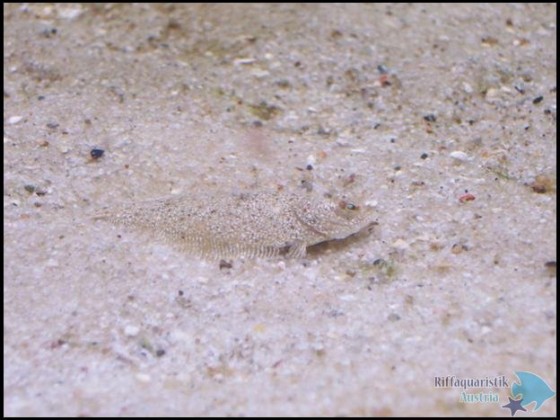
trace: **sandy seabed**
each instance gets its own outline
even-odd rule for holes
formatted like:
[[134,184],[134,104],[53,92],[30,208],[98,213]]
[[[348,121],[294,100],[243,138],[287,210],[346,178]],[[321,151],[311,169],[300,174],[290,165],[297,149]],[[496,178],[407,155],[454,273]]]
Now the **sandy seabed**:
[[[556,390],[556,6],[552,4],[466,4],[460,5],[384,4],[313,5],[5,4],[4,21],[4,414],[8,416],[394,416],[511,416],[507,404],[518,371],[532,372]],[[173,244],[157,241],[152,234],[92,220],[91,215],[102,207],[200,191],[294,188],[311,179],[314,186],[356,197],[376,212],[376,227],[369,235],[312,249],[306,259],[207,261],[180,252]],[[495,380],[479,387],[439,386],[446,377]],[[526,406],[531,415],[556,416],[554,398],[533,414],[535,403]]]

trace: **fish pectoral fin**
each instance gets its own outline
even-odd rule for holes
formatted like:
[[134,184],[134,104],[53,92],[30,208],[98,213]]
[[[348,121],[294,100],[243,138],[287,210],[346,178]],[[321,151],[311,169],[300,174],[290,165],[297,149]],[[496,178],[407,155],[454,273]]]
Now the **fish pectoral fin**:
[[304,258],[306,255],[307,246],[305,242],[300,240],[297,240],[287,245],[286,250],[287,248],[286,257],[289,258]]

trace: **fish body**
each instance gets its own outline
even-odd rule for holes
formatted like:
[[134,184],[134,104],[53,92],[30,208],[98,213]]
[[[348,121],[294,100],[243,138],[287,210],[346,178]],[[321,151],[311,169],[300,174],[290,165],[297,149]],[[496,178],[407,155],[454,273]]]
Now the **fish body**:
[[361,207],[345,199],[340,199],[299,191],[274,190],[241,193],[225,192],[189,194],[127,205],[107,210],[99,214],[95,218],[108,220],[117,224],[137,227],[152,232],[167,241],[180,246],[182,250],[209,258],[265,257],[284,256],[296,258],[306,256],[306,247],[325,241],[345,238],[359,231],[371,223],[371,215]]

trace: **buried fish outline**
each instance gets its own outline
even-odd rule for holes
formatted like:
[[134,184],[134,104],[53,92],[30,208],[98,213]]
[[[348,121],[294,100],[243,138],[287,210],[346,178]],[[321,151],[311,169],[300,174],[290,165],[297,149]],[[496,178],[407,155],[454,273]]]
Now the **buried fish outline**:
[[211,259],[246,257],[251,258],[259,257],[266,258],[280,256],[291,258],[306,257],[307,247],[323,242],[343,239],[370,228],[374,223],[371,210],[343,196],[280,189],[251,192],[204,192],[163,198],[105,209],[93,217],[121,225],[137,227],[153,233],[165,241],[179,246],[182,251]]

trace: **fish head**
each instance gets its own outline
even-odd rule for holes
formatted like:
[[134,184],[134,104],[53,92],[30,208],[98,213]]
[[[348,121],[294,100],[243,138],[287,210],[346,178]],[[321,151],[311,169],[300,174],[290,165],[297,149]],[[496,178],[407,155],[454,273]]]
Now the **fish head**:
[[373,223],[374,217],[373,210],[363,204],[359,201],[345,196],[330,196],[326,207],[326,211],[320,213],[320,224],[322,228],[331,239],[342,239],[359,232]]

